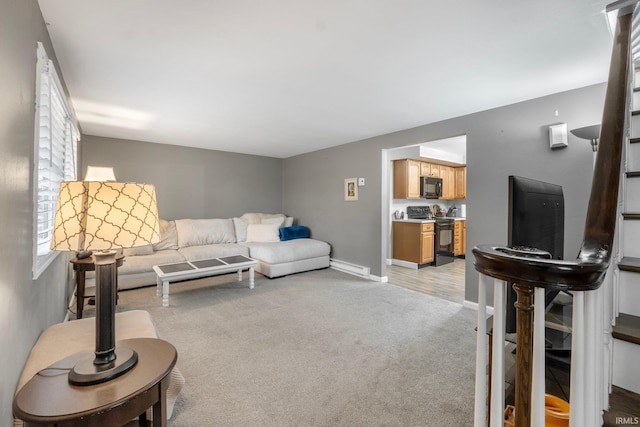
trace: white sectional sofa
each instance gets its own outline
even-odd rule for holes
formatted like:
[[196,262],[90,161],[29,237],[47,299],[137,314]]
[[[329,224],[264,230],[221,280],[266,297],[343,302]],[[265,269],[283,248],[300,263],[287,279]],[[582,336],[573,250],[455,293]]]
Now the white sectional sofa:
[[[303,238],[281,241],[279,228],[293,226],[293,219],[282,214],[248,213],[236,218],[222,219],[181,219],[169,221],[161,220],[161,241],[155,244],[136,248],[124,249],[124,263],[118,270],[118,289],[128,289],[156,284],[156,275],[151,267],[155,265],[220,257],[232,255],[246,255],[259,261],[256,271],[270,278],[311,270],[329,267],[330,244],[310,238]],[[95,277],[93,272],[87,272],[86,287],[95,286]]]

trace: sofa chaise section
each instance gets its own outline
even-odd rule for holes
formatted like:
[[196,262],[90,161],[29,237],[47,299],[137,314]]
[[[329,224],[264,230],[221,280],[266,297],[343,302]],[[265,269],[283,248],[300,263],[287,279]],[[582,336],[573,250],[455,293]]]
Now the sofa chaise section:
[[252,258],[258,260],[258,265],[256,271],[270,278],[280,277],[285,275],[328,267],[330,264],[329,253],[330,255],[330,246],[325,242],[313,239],[306,238],[279,242],[250,242],[242,243],[248,247]]

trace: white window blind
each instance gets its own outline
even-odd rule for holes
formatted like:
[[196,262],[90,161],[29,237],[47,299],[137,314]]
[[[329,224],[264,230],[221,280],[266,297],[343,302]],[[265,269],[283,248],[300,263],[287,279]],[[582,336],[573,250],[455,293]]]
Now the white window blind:
[[34,170],[35,177],[34,200],[34,234],[33,275],[36,279],[56,255],[49,249],[53,228],[59,188],[62,181],[76,179],[77,163],[77,148],[80,134],[74,123],[53,63],[48,58],[42,44],[38,43],[37,54],[36,96]]

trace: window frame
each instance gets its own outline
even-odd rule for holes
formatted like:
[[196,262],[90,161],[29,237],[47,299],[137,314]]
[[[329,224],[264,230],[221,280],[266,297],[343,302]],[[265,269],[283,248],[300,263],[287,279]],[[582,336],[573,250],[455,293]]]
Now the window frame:
[[[48,245],[51,239],[60,181],[68,180],[76,180],[78,165],[78,145],[80,138],[80,133],[76,126],[63,88],[54,65],[48,57],[42,43],[38,41],[37,51],[33,167],[33,214],[32,275],[34,280],[38,278],[54,260],[59,252],[49,249]],[[48,158],[43,157],[43,151],[47,151],[48,144]],[[49,183],[41,188],[40,182]],[[41,227],[41,223],[47,224]],[[49,165],[44,164],[48,161]]]

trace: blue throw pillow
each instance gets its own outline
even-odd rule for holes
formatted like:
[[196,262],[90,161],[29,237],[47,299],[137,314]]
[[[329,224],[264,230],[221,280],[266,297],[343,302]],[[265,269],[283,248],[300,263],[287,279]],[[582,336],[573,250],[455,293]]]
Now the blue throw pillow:
[[310,234],[309,228],[305,226],[301,226],[297,225],[299,226],[281,227],[279,228],[280,240],[283,241],[304,238],[309,238]]

